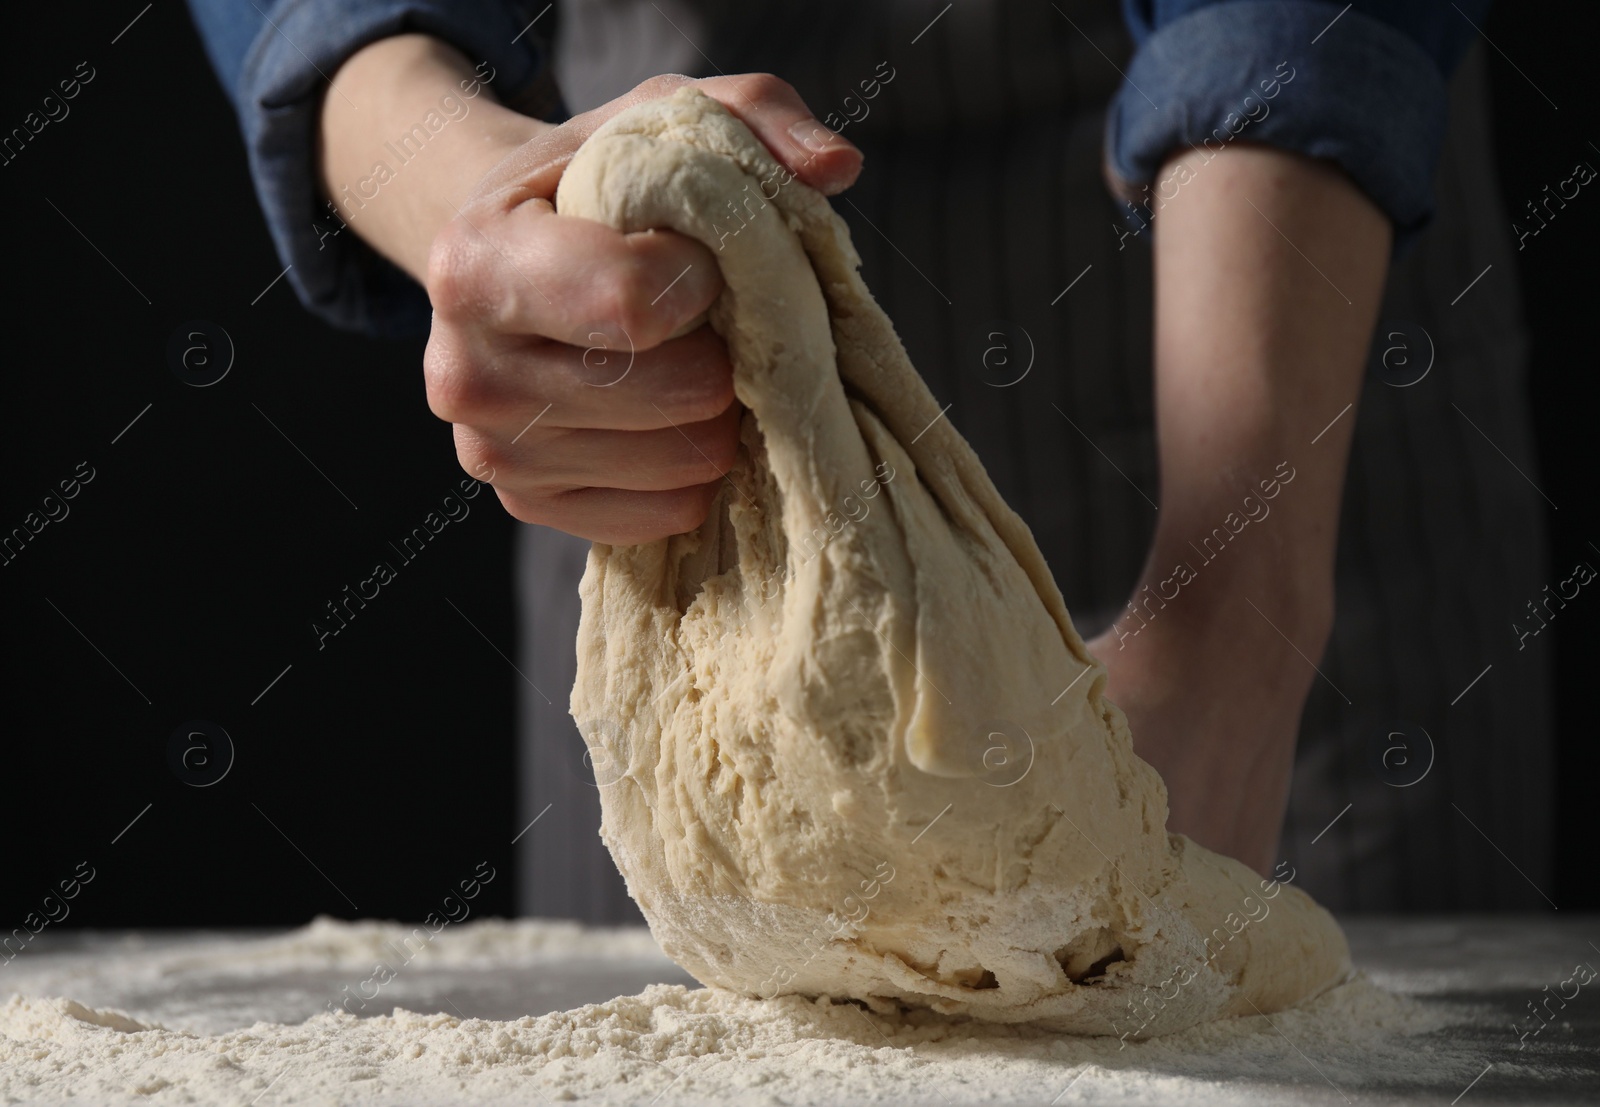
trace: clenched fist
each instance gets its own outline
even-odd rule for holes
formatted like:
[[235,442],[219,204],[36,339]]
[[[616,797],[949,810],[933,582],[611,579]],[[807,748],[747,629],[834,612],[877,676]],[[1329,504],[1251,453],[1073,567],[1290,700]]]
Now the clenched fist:
[[493,84],[453,49],[425,35],[404,35],[380,41],[351,57],[335,76],[343,96],[327,96],[321,123],[322,178],[331,197],[371,170],[382,136],[400,133],[450,95],[452,122],[349,221],[359,235],[426,285],[435,313],[424,365],[430,410],[453,424],[458,456],[465,470],[492,484],[511,515],[609,544],[637,544],[693,529],[704,519],[718,484],[735,460],[739,417],[727,350],[709,326],[695,325],[723,288],[716,260],[703,245],[666,230],[624,234],[595,222],[556,214],[552,200],[564,168],[581,143],[613,114],[691,82],[734,112],[799,179],[831,195],[851,185],[862,166],[859,150],[816,120],[790,85],[768,74],[725,76],[695,81],[674,74],[652,78],[618,99],[557,126],[530,119],[492,101]]

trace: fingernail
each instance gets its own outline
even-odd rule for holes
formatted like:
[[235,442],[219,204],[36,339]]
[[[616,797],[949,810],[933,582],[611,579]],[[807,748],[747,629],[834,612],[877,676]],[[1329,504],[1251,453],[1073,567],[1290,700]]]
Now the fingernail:
[[814,118],[810,118],[794,123],[788,130],[789,135],[804,149],[814,156],[832,149],[855,149],[853,144]]

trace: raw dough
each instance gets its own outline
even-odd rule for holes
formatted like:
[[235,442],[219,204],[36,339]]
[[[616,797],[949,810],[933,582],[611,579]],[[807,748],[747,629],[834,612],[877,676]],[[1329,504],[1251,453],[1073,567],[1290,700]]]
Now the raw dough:
[[559,186],[557,210],[630,231],[670,227],[708,245],[727,283],[709,318],[730,348],[744,417],[740,458],[707,522],[694,533],[636,547],[593,546],[584,577],[573,710],[599,774],[605,841],[664,950],[701,981],[755,997],[789,993],[857,998],[882,1011],[897,1003],[1087,1034],[1154,1036],[1215,1017],[1277,1010],[1324,991],[1349,975],[1348,947],[1334,920],[1302,892],[1166,832],[1166,787],[1133,751],[1123,714],[1103,696],[1104,669],[1088,654],[1026,525],[1001,500],[979,461],[934,400],[862,281],[847,229],[822,196],[788,175],[744,126],[704,94],[689,89],[616,115],[579,149]]

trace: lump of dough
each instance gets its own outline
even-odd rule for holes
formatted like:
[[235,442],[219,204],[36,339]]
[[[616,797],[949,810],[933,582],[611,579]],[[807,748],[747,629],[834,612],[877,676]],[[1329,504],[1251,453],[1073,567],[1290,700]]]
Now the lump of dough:
[[1028,529],[1000,498],[976,456],[938,407],[861,278],[847,229],[822,196],[784,171],[748,129],[707,96],[689,88],[618,114],[581,146],[558,187],[557,210],[629,231],[669,227],[708,245],[727,284],[709,319],[729,345],[743,418],[739,459],[700,529],[645,546],[593,546],[584,577],[573,712],[596,763],[610,766],[602,781],[603,837],[663,949],[702,982],[751,995],[820,994],[1095,1034],[1153,1036],[1219,1016],[1275,1011],[1337,984],[1349,973],[1348,950],[1336,922],[1302,892],[1166,832],[1166,787],[1133,750],[1123,714],[1103,696],[1104,670],[1087,652]]

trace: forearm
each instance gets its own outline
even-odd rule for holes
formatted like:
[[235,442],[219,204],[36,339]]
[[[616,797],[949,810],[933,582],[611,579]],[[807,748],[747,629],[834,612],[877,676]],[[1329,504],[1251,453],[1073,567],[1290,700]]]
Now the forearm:
[[319,132],[319,182],[340,219],[356,234],[420,282],[425,278],[430,245],[440,228],[457,215],[457,209],[483,176],[509,153],[552,126],[507,109],[496,101],[490,87],[464,56],[439,40],[423,35],[403,35],[381,40],[353,54],[338,70],[323,104]]
[[[1156,321],[1154,359],[1161,490],[1156,538],[1143,582],[1170,598],[1180,587],[1196,599],[1174,604],[1173,616],[1213,622],[1208,607],[1253,602],[1307,652],[1320,650],[1332,616],[1334,558],[1341,496],[1357,400],[1389,258],[1391,232],[1387,219],[1345,175],[1331,165],[1266,147],[1242,144],[1206,158],[1188,150],[1163,167],[1160,178],[1185,182],[1160,211],[1154,240]],[[1194,574],[1185,584],[1167,583],[1181,564]]]

